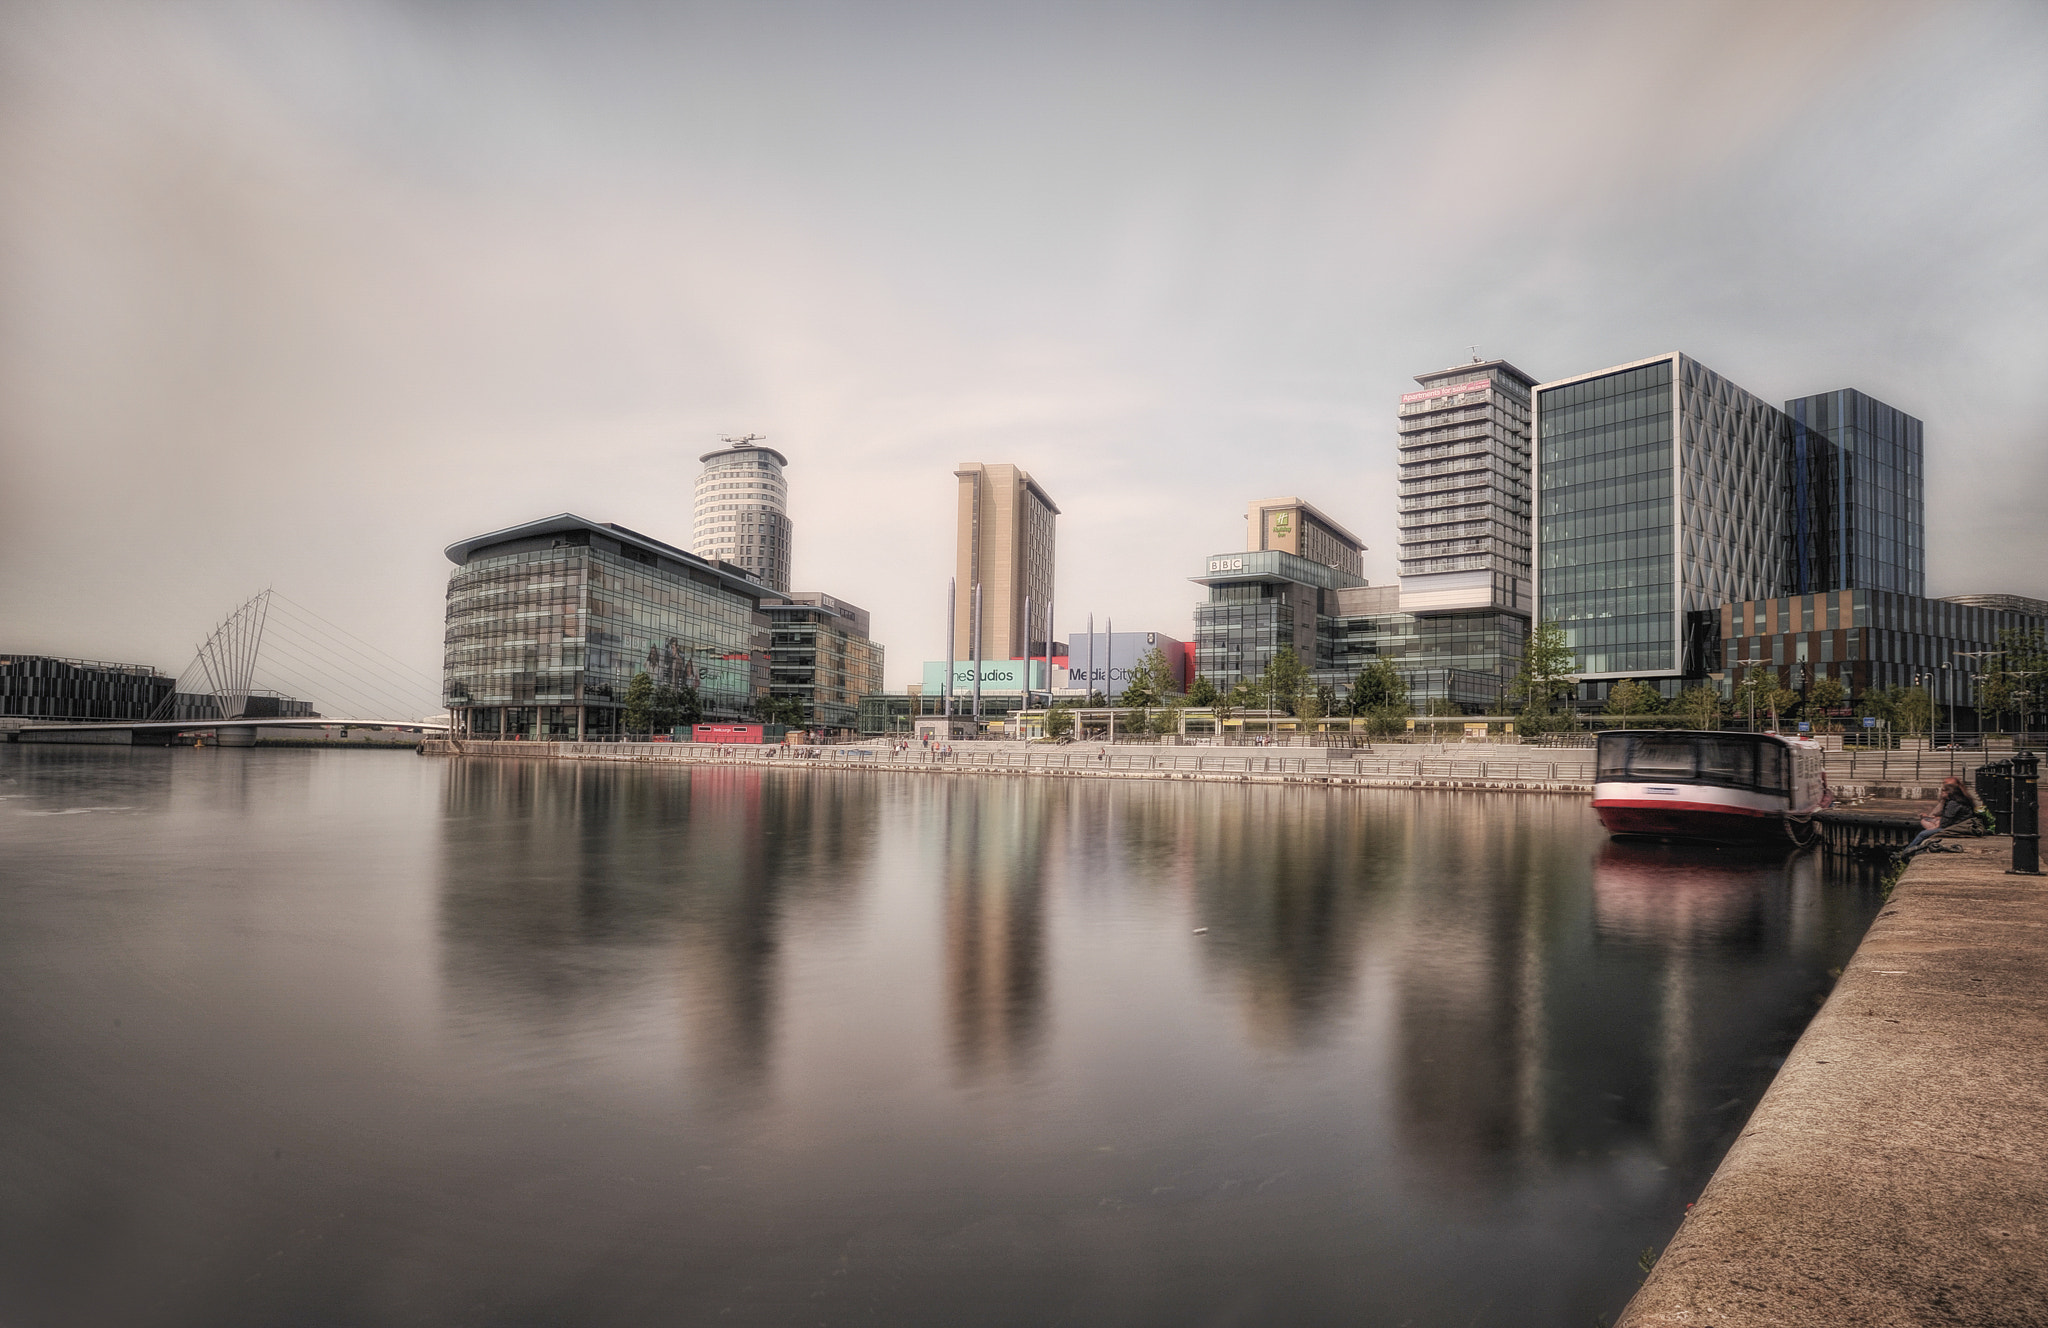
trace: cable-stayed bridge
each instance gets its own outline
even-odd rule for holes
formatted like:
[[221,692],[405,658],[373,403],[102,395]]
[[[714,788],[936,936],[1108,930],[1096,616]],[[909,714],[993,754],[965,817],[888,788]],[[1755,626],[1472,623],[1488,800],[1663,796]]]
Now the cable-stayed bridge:
[[170,744],[197,733],[212,733],[221,746],[254,746],[257,730],[382,729],[422,733],[447,731],[441,718],[440,679],[409,664],[280,592],[267,587],[230,613],[198,648],[172,688],[146,718],[116,721],[52,722],[22,726],[19,741]]

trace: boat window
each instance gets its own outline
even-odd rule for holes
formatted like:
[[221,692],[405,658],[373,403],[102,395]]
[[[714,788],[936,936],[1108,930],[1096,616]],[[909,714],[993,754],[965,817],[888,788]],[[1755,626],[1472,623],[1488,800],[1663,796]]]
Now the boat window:
[[1757,747],[1758,771],[1756,787],[1764,790],[1781,791],[1786,788],[1785,767],[1786,748],[1774,742],[1764,742]]
[[1619,779],[1627,774],[1630,739],[1617,735],[1600,735],[1597,739],[1597,777],[1603,779]]
[[1699,775],[1702,780],[1740,787],[1754,787],[1756,780],[1756,758],[1757,744],[1748,740],[1729,738],[1709,738],[1701,741]]
[[1633,739],[1629,761],[1629,773],[1634,776],[1653,779],[1690,779],[1695,773],[1695,752],[1692,740],[1649,737]]

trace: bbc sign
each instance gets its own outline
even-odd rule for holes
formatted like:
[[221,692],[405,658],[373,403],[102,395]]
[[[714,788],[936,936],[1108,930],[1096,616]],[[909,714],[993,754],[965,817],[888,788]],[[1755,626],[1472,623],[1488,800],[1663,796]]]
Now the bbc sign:
[[1208,559],[1207,570],[1212,573],[1223,572],[1239,572],[1244,570],[1245,562],[1242,556],[1234,557],[1219,557]]

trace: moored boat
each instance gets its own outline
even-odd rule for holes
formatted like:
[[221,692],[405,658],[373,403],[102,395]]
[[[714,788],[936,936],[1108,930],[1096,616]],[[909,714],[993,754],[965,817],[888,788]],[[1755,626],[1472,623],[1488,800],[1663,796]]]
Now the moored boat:
[[1630,730],[1599,734],[1592,805],[1610,834],[1730,842],[1785,839],[1787,817],[1805,817],[1820,809],[1826,794],[1821,752],[1814,744],[1769,734],[1700,731]]

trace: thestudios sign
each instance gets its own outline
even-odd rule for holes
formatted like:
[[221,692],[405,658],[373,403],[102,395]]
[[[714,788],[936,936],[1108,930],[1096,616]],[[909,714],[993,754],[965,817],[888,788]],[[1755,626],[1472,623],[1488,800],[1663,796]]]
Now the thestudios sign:
[[[981,667],[980,685],[983,691],[1021,691],[1025,689],[1026,661],[1014,659],[1010,660],[983,660]],[[953,663],[952,690],[956,695],[972,691],[975,685],[975,671],[973,660],[958,660]],[[925,661],[923,668],[924,691],[928,694],[937,694],[941,689],[946,673],[945,661]],[[1031,687],[1042,690],[1046,688],[1044,659],[1029,661]]]

